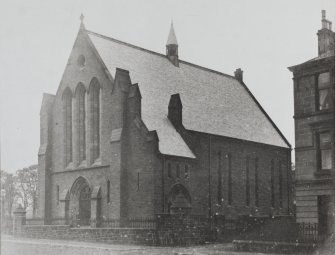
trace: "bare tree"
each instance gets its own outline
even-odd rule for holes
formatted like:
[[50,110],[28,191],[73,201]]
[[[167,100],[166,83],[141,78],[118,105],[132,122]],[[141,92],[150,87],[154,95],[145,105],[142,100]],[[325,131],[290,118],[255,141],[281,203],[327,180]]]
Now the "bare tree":
[[33,165],[26,168],[24,168],[16,171],[16,183],[18,190],[18,194],[22,201],[25,208],[32,206],[33,216],[34,218],[36,215],[37,203],[38,181],[37,165]]
[[3,170],[1,170],[1,191],[3,195],[4,200],[3,203],[6,215],[7,214],[10,218],[12,214],[12,207],[16,197],[18,193],[17,190],[15,181],[15,177],[14,175]]

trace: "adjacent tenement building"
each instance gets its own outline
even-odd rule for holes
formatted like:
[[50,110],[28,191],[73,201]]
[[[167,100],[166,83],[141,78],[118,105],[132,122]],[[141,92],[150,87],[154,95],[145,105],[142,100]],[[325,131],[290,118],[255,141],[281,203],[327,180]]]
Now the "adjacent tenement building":
[[95,226],[99,222],[110,219],[125,221],[130,218],[153,217],[157,214],[171,214],[178,213],[202,215],[208,217],[219,215],[232,219],[245,215],[261,216],[268,215],[288,215],[290,210],[290,186],[291,150],[290,145],[244,83],[242,70],[237,68],[234,77],[181,60],[177,40],[172,25],[166,46],[166,54],[161,54],[86,30],[82,22],[56,95],[44,94],[41,112],[41,143],[39,153],[39,214],[47,224],[58,218],[64,219],[75,218],[83,225]]
[[334,177],[334,150],[335,131],[334,114],[335,58],[334,56],[335,34],[332,30],[332,23],[326,19],[325,11],[322,11],[322,27],[318,32],[318,56],[306,62],[289,68],[293,72],[294,90],[294,108],[295,130],[296,183],[296,201],[297,223],[303,223],[311,228],[310,224],[314,224],[317,228],[320,236],[324,236],[329,234],[333,231],[334,211],[334,192],[335,188]]

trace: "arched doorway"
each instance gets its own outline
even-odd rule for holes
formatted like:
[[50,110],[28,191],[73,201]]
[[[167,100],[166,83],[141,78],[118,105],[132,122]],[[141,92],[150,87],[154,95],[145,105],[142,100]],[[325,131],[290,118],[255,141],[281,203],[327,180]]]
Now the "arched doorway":
[[172,214],[189,214],[192,208],[191,203],[191,197],[188,191],[184,186],[180,184],[177,184],[173,186],[169,192],[168,197],[168,212]]
[[87,180],[83,177],[78,177],[73,184],[71,188],[70,197],[69,207],[70,215],[70,222],[71,220],[74,225],[86,226],[90,225],[91,211],[91,190],[90,185],[89,185]]

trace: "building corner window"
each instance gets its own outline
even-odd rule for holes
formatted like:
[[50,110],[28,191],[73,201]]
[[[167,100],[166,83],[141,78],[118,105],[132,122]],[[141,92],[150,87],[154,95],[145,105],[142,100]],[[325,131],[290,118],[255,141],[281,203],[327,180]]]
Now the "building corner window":
[[330,76],[330,72],[324,72],[326,73],[322,73],[317,76],[317,99],[316,97],[317,102],[317,106],[319,111],[326,110],[330,108],[331,104],[331,93]]

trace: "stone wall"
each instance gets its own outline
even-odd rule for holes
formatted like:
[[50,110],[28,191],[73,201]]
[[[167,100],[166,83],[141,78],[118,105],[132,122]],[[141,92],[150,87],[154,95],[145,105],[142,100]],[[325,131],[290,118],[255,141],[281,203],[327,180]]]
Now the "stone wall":
[[[334,81],[334,58],[328,58],[306,62],[303,64],[292,67],[294,86],[294,108],[295,130],[295,166],[296,188],[296,215],[298,223],[319,224],[321,217],[325,219],[318,207],[318,199],[322,197],[329,197],[333,196],[333,185],[331,181],[334,165],[329,169],[321,169],[321,157],[319,149],[320,145],[319,138],[319,134],[323,132],[329,132],[334,136],[334,109],[319,109],[319,105],[318,78],[320,74],[329,71],[331,76],[330,81],[330,87]],[[330,228],[331,223],[331,219],[328,223]],[[331,143],[335,143],[333,138]],[[333,149],[335,145],[331,145]]]
[[123,243],[130,244],[140,244],[151,245],[155,244],[155,231],[148,229],[138,229],[116,228],[71,228],[66,225],[42,225],[28,226],[28,225],[23,227],[22,232],[19,236],[23,237],[49,239],[72,240],[99,242]]
[[207,228],[194,225],[182,225],[176,222],[173,227],[166,227],[159,229],[147,229],[125,228],[72,228],[67,225],[29,225],[23,226],[21,233],[17,235],[21,237],[47,239],[74,240],[96,242],[101,242],[125,244],[159,245],[180,245],[201,244],[209,240],[210,236]]
[[198,244],[202,244],[206,241],[212,240],[214,236],[211,234],[213,233],[210,228],[209,222],[207,218],[191,215],[178,215],[162,214],[157,216],[156,228],[157,244],[160,245],[183,245]]
[[295,242],[299,239],[298,234],[298,226],[295,221],[295,217],[279,216],[275,216],[273,217],[266,217],[262,218],[256,217],[241,218],[239,225],[240,232],[236,238],[236,239],[249,240],[265,241],[288,242]]
[[[181,245],[200,244],[213,238],[212,232],[209,227],[210,226],[207,218],[201,216],[187,215],[157,215],[155,219],[150,219],[128,220],[127,224],[122,224],[128,227],[120,227],[120,220],[116,220],[107,223],[117,224],[102,228],[98,228],[84,227],[78,228],[67,225],[33,225],[41,221],[41,219],[32,219],[26,220],[24,208],[20,207],[14,211],[13,228],[13,232],[14,236],[45,239],[76,240],[84,241],[101,242],[121,243],[130,244],[155,245]],[[58,223],[63,219],[56,219]]]

